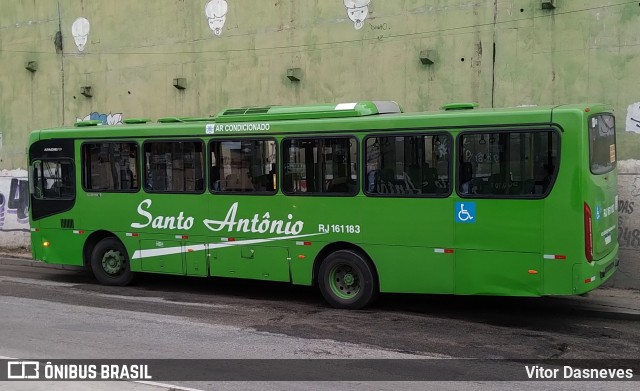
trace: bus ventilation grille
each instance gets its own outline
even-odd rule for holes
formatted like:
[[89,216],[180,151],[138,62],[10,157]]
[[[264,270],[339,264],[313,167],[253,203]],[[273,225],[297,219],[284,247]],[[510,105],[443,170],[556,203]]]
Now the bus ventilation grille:
[[74,227],[74,220],[72,219],[62,219],[60,220],[61,226],[61,228],[66,229],[73,229]]
[[247,107],[235,109],[229,109],[225,111],[224,111],[223,115],[225,116],[234,115],[243,115],[260,114],[264,114],[268,113],[268,112],[271,107],[272,106],[267,106],[263,107]]

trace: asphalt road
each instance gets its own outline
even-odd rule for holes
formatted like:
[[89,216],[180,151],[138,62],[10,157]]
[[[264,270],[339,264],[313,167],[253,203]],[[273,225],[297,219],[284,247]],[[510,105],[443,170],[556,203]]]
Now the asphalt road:
[[[589,308],[549,298],[536,299],[401,295],[383,295],[378,303],[364,311],[345,311],[329,308],[315,289],[270,283],[217,279],[203,279],[149,275],[142,276],[131,287],[107,287],[98,285],[88,273],[0,264],[0,356],[27,358],[205,358],[209,359],[224,358],[420,358],[573,359],[637,359],[640,355],[640,323],[637,318],[622,319],[594,314]],[[527,383],[514,384],[504,389],[556,389],[564,383]],[[180,382],[181,387],[235,389],[239,383],[198,383]],[[425,383],[437,389],[483,389],[487,383],[474,382],[463,385]],[[614,389],[625,389],[629,383],[603,383],[580,383],[582,389],[601,389],[608,384]],[[281,389],[281,383],[259,384],[243,382],[240,388]],[[336,389],[336,383],[313,383],[313,389]],[[309,389],[309,383],[285,383],[289,389]],[[397,389],[397,384],[378,382],[373,389]],[[425,389],[424,383],[402,383],[403,388]],[[371,384],[349,384],[349,388],[372,389]],[[491,388],[504,388],[505,383],[495,383]],[[13,383],[9,389],[24,389]]]

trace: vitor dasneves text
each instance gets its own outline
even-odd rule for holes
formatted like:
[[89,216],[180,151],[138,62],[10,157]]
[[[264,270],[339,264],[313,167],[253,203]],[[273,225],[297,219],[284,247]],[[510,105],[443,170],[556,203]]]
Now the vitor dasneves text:
[[582,368],[574,368],[570,366],[564,366],[561,368],[547,368],[537,365],[527,366],[525,366],[528,379],[560,379],[564,380],[569,379],[590,379],[594,380],[599,379],[610,380],[633,379],[633,369],[609,368],[603,369],[591,368],[586,369]]

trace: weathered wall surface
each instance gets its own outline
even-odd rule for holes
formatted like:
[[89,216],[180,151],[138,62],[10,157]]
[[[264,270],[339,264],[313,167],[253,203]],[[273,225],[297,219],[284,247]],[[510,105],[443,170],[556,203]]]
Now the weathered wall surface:
[[[640,159],[640,77],[640,3],[626,0],[556,0],[557,9],[542,9],[540,0],[170,0],[139,1],[115,0],[18,0],[1,4],[0,28],[0,169],[24,168],[27,133],[33,129],[73,124],[78,118],[101,118],[105,124],[117,124],[127,117],[196,116],[214,114],[227,107],[251,105],[315,103],[378,99],[399,101],[406,111],[431,110],[453,101],[476,101],[483,107],[554,104],[589,101],[613,104],[618,120],[618,160]],[[622,213],[620,224],[624,268],[631,268],[629,280],[640,287],[640,254],[624,238],[640,229],[640,223]],[[620,200],[632,200],[638,169],[633,167],[620,179]],[[300,68],[301,81],[291,81],[286,77],[288,68]],[[428,50],[432,64],[422,64],[419,52]],[[185,89],[174,88],[173,79],[185,78]],[[38,69],[27,70],[25,64],[33,60]]]
[[27,247],[29,243],[28,206],[28,183],[27,172],[24,170],[0,170],[0,247],[8,247],[12,248]]
[[640,160],[628,160],[619,164],[619,200],[618,204],[619,222],[619,234],[620,254],[621,262],[619,271],[614,277],[612,285],[622,288],[639,288],[640,268]]

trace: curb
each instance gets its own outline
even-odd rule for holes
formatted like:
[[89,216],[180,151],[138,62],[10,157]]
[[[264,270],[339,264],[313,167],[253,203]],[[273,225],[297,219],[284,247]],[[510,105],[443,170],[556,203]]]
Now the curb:
[[53,264],[48,264],[41,261],[36,261],[32,259],[12,257],[1,253],[0,258],[0,265],[17,266],[54,269],[60,270],[75,271],[83,271],[86,269],[81,266],[61,265]]

